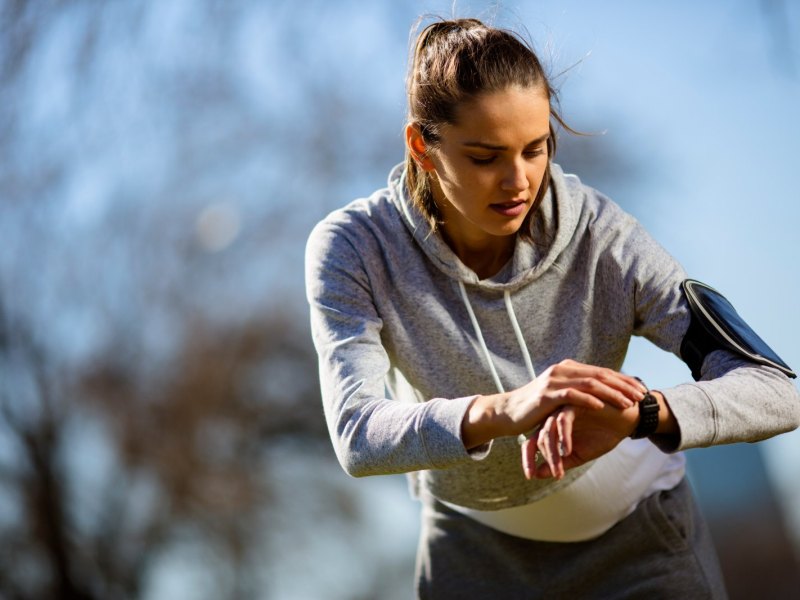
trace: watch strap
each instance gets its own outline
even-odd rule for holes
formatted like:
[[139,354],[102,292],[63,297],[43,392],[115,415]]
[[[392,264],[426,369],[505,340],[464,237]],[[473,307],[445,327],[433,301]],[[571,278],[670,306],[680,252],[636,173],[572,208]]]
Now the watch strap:
[[638,403],[639,411],[639,421],[634,431],[630,437],[634,439],[640,439],[653,435],[658,427],[660,407],[657,399],[648,389],[643,399]]

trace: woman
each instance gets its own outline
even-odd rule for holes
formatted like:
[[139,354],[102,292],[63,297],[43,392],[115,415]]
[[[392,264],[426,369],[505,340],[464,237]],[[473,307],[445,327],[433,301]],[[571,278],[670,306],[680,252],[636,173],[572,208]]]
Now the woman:
[[619,372],[631,335],[641,335],[679,356],[692,322],[681,267],[628,214],[552,162],[555,151],[553,92],[534,52],[514,34],[468,19],[433,23],[419,34],[410,68],[406,161],[391,172],[388,187],[327,216],[312,232],[307,249],[306,279],[326,417],[336,453],[345,470],[353,476],[407,472],[424,509],[416,573],[418,598],[726,597],[712,545],[684,478],[683,448],[762,439],[798,427],[800,406],[795,388],[780,370],[730,351],[712,348],[700,357],[701,381],[651,393],[639,380]]

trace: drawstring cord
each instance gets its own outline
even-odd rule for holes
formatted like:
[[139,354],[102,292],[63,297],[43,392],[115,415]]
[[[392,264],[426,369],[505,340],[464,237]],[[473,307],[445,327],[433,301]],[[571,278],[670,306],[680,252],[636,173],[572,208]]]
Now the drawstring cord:
[[509,290],[504,290],[504,297],[506,308],[520,348],[524,358],[525,364],[531,379],[532,380],[536,378],[536,374],[532,364],[532,361],[514,311],[511,301]]
[[[498,391],[502,393],[505,391],[484,339],[478,322],[470,302],[463,282],[458,281],[459,288],[463,302],[466,308],[478,341],[488,365]],[[508,316],[514,330],[517,341],[523,355],[526,367],[531,378],[533,380],[536,376],[528,349],[526,345],[513,308],[510,297],[510,293],[507,289],[504,293],[504,298]]]
[[467,310],[476,335],[487,362],[496,386],[499,392],[502,393],[505,391],[495,367],[490,354],[486,345],[478,322],[468,298],[463,282],[459,281],[458,283],[462,298]]

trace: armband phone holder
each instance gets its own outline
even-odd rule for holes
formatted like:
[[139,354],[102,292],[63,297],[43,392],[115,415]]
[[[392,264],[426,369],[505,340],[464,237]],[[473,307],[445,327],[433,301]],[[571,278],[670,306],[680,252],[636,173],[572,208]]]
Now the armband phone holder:
[[681,287],[687,299],[691,312],[691,324],[682,342],[680,350],[681,356],[691,370],[695,380],[699,380],[701,375],[700,371],[705,357],[714,350],[725,349],[741,356],[750,361],[775,368],[792,378],[797,376],[792,370],[753,330],[738,314],[729,301],[720,293],[711,287],[698,281],[688,279],[682,282]]

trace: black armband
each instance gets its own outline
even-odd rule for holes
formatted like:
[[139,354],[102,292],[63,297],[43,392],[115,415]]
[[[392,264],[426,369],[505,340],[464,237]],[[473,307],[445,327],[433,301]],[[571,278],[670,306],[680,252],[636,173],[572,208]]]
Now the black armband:
[[729,301],[716,290],[698,281],[687,279],[680,284],[689,304],[691,315],[691,322],[680,348],[681,357],[691,370],[695,380],[699,380],[701,375],[700,371],[705,357],[714,350],[725,349],[752,362],[776,368],[790,377],[797,377],[794,372],[752,329],[738,314]]

